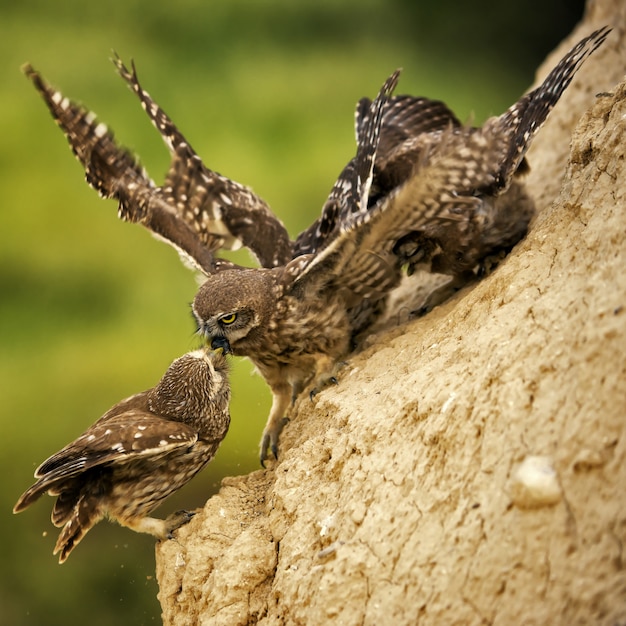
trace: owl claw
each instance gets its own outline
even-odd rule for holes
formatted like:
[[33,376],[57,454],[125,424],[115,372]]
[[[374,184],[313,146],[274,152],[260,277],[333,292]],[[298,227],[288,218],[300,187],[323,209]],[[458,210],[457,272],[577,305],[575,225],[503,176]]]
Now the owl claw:
[[263,468],[266,468],[265,462],[269,458],[268,449],[277,461],[278,459],[278,441],[283,428],[289,421],[289,417],[284,417],[272,428],[267,428],[263,435],[261,443],[260,463]]
[[[338,379],[335,376],[331,376],[325,380],[325,384],[329,384],[338,385],[339,383]],[[315,387],[310,391],[309,396],[310,400],[313,401],[315,397],[320,391],[321,389],[317,387]]]
[[166,539],[174,539],[174,531],[186,524],[194,517],[196,513],[192,511],[180,510],[173,513],[166,519],[167,529]]

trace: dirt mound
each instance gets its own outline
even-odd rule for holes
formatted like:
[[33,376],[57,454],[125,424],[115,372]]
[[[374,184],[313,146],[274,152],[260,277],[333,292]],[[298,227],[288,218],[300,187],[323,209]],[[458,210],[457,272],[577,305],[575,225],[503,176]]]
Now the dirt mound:
[[626,8],[621,0],[591,3],[584,22],[538,71],[539,81],[573,42],[605,23],[616,27],[603,47],[588,60],[539,135],[528,158],[532,168],[529,185],[541,209],[529,235],[492,275],[423,318],[380,335],[343,370],[339,386],[321,392],[314,403],[304,400],[282,436],[282,459],[271,469],[224,481],[222,489],[173,540],[157,545],[157,571],[165,624],[485,624],[612,624],[626,621],[626,578],[623,553],[626,537],[626,255],[626,83],[615,86],[626,70]]

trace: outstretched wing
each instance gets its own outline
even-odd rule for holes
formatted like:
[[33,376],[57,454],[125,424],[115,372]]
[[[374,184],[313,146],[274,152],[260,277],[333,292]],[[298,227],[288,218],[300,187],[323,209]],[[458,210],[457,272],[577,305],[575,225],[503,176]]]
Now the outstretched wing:
[[506,152],[502,157],[500,170],[496,181],[497,189],[505,189],[521,163],[534,137],[582,64],[605,40],[612,29],[606,26],[595,31],[576,44],[560,61],[548,75],[541,85],[523,96],[501,116],[488,120],[484,127],[485,131],[505,135],[508,139]]
[[205,167],[200,158],[167,115],[140,85],[134,64],[130,72],[117,55],[113,60],[119,73],[137,96],[154,126],[158,130],[171,153],[172,159],[162,190],[165,200],[184,223],[189,225],[201,237],[221,237],[220,248],[232,250],[245,246],[250,249],[263,267],[274,267],[285,264],[291,257],[291,242],[283,224],[271,211],[266,203],[248,188]]
[[374,101],[368,101],[367,119],[357,129],[357,154],[345,167],[334,184],[328,198],[323,207],[320,217],[307,229],[300,234],[294,245],[293,257],[320,252],[339,232],[340,224],[354,214],[367,210],[374,174],[374,170],[379,143],[382,137],[381,132],[386,114],[386,107],[399,78],[400,70],[397,70],[386,80]]
[[[468,154],[459,148],[460,135],[451,128],[440,139],[435,148],[422,154],[421,161],[408,181],[393,190],[368,211],[357,214],[341,225],[341,233],[323,252],[314,258],[296,279],[296,283],[316,279],[320,273],[337,288],[345,291],[347,300],[351,300],[351,293],[358,300],[369,298],[375,299],[384,296],[400,282],[402,260],[394,251],[397,242],[410,233],[427,230],[442,223],[465,220],[467,214],[474,212],[479,208],[481,200],[472,194],[473,189],[463,183],[468,165]],[[485,164],[472,163],[481,172],[485,185],[492,181],[493,175]],[[482,137],[469,133],[462,140],[482,142]]]
[[[65,97],[46,83],[38,72],[27,64],[23,69],[42,96],[57,123],[65,134],[72,150],[85,169],[87,182],[105,198],[116,198],[119,203],[119,218],[142,224],[156,236],[171,244],[198,269],[208,274],[233,266],[230,262],[215,258],[214,253],[220,248],[231,249],[250,244],[262,264],[279,264],[290,255],[291,246],[285,228],[269,211],[264,203],[242,187],[206,169],[195,154],[162,111],[136,83],[136,87],[143,98],[144,106],[150,115],[169,122],[167,128],[177,143],[165,184],[157,187],[128,150],[117,145],[112,132],[93,113]],[[134,77],[119,63],[129,81]],[[234,189],[238,192],[232,201],[228,193]],[[228,222],[221,219],[228,213]]]
[[[452,111],[441,101],[407,95],[398,95],[390,98],[385,111],[376,161],[376,169],[384,168],[389,156],[399,146],[409,140],[422,134],[444,129],[450,126],[461,126],[460,122]],[[371,104],[370,98],[362,98],[357,105],[355,116],[355,130],[358,138],[361,129],[368,123]]]
[[[340,226],[341,233],[325,250],[310,261],[300,272],[295,282],[300,283],[325,275],[335,286],[363,299],[380,297],[398,284],[403,258],[395,252],[399,241],[411,236],[417,245],[424,241],[435,247],[451,246],[453,254],[475,258],[473,246],[481,246],[481,241],[471,229],[484,229],[483,223],[487,216],[484,200],[505,190],[536,133],[582,63],[604,40],[609,31],[602,28],[581,41],[561,61],[538,88],[525,96],[500,117],[489,120],[482,129],[452,127],[423,136],[423,147],[416,153],[419,157],[408,180],[385,196],[370,210],[355,214]],[[454,233],[452,241],[442,239],[441,234]]]
[[99,420],[81,436],[41,464],[35,473],[36,483],[22,495],[15,506],[14,511],[18,512],[24,509],[46,492],[57,496],[65,484],[92,468],[105,466],[114,463],[118,464],[135,460],[139,457],[151,457],[158,458],[171,454],[174,450],[187,448],[198,440],[198,433],[184,423],[164,419],[144,410],[129,410],[105,420]]
[[[373,182],[369,200],[371,206],[379,201],[396,187],[404,183],[412,173],[415,163],[419,161],[420,153],[430,142],[424,138],[453,127],[458,128],[461,124],[452,111],[441,101],[406,95],[392,97],[385,114],[379,147],[376,160]],[[357,108],[356,121],[357,128],[366,121],[368,115],[364,112],[369,100],[363,99]]]
[[96,115],[65,97],[45,82],[39,73],[27,64],[23,69],[45,101],[53,117],[65,134],[73,152],[85,169],[87,182],[105,198],[116,198],[119,203],[119,217],[125,220],[140,223],[154,234],[170,243],[184,256],[205,273],[211,273],[218,270],[221,262],[214,259],[213,250],[217,249],[221,239],[208,233],[203,240],[190,225],[182,221],[167,202],[161,189],[157,187],[137,161],[126,149],[117,145],[111,131],[97,119]]

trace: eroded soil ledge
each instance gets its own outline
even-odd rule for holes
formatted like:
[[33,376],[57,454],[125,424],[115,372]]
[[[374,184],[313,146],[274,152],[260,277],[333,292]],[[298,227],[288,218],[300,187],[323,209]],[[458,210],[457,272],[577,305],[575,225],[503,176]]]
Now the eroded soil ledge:
[[[271,469],[225,480],[221,490],[173,540],[157,545],[157,569],[164,624],[288,625],[357,624],[613,624],[626,623],[626,486],[626,83],[618,84],[626,70],[626,9],[622,1],[591,2],[584,22],[538,71],[539,81],[573,42],[605,23],[615,27],[604,46],[587,61],[538,137],[529,156],[532,172],[528,182],[541,210],[529,235],[492,275],[423,318],[381,334],[343,370],[340,385],[320,393],[315,403],[303,402],[282,437],[282,460]],[[542,457],[539,471],[517,480],[517,468],[527,457]]]

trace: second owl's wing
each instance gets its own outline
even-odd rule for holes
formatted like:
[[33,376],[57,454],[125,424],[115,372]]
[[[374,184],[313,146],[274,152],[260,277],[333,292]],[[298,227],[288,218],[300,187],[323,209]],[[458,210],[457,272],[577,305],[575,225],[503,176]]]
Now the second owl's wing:
[[397,70],[386,80],[374,101],[368,101],[367,122],[360,125],[357,132],[357,154],[345,167],[334,184],[322,210],[320,217],[308,228],[299,235],[294,245],[293,256],[307,255],[320,252],[326,246],[339,234],[341,224],[354,214],[367,210],[378,148],[387,105],[399,78],[400,70]]
[[82,435],[41,464],[35,472],[36,483],[23,494],[15,506],[15,512],[21,511],[46,492],[56,496],[60,486],[92,468],[113,463],[122,463],[126,460],[131,461],[143,456],[159,457],[169,454],[176,449],[187,448],[198,440],[198,434],[191,427],[180,422],[165,419],[140,409],[130,409],[97,422]]
[[[407,141],[415,138],[421,134],[445,129],[450,126],[458,127],[462,125],[452,111],[441,101],[407,95],[398,95],[390,98],[384,114],[376,160],[376,170],[384,169],[387,164],[389,157],[396,149]],[[357,138],[368,122],[371,103],[370,98],[362,98],[357,105],[355,116],[355,130]]]
[[603,43],[612,29],[606,25],[582,39],[566,53],[538,87],[523,96],[503,114],[486,122],[485,127],[490,127],[491,132],[505,132],[510,138],[507,153],[502,156],[499,174],[496,183],[496,191],[507,187],[521,163],[532,140],[586,59]]
[[130,72],[119,58],[115,57],[114,62],[119,73],[139,99],[154,126],[158,130],[171,153],[172,159],[162,191],[166,201],[184,223],[188,224],[200,236],[221,237],[220,248],[234,250],[243,246],[249,248],[262,266],[270,268],[285,264],[291,257],[292,245],[284,225],[273,213],[265,202],[250,189],[207,168],[182,134],[167,115],[140,85],[134,65]]
[[[422,97],[415,97],[406,95],[392,97],[385,113],[369,201],[371,207],[377,203],[396,187],[404,183],[412,173],[415,164],[420,158],[420,152],[430,141],[426,138],[449,128],[460,128],[461,124],[454,114],[443,102]],[[362,99],[357,107],[356,120],[357,129],[367,122],[368,99]]]
[[[458,150],[458,135],[450,128],[429,151],[426,147],[421,155],[419,164],[406,182],[393,190],[368,211],[357,214],[341,225],[341,234],[299,272],[296,282],[323,280],[331,282],[335,287],[346,292],[346,300],[350,302],[352,294],[357,300],[381,297],[397,285],[401,277],[401,260],[393,250],[400,239],[410,233],[427,229],[444,221],[459,221],[480,206],[480,199],[473,196],[471,188],[463,189],[463,174],[472,164],[468,162],[467,152]],[[484,184],[492,183],[494,177],[489,168],[484,168]],[[466,141],[483,140],[477,134],[468,133]],[[483,164],[475,164],[479,169]]]
[[401,238],[414,235],[419,242],[420,233],[437,244],[437,234],[446,231],[445,224],[458,224],[454,251],[470,255],[472,245],[480,245],[471,234],[471,228],[485,218],[481,209],[484,197],[504,191],[521,162],[533,138],[585,59],[604,41],[610,29],[602,28],[583,39],[564,56],[539,87],[523,97],[504,114],[487,122],[482,129],[449,127],[423,136],[423,146],[416,152],[418,158],[407,181],[395,188],[368,211],[357,213],[349,220],[341,224],[341,234],[323,251],[300,268],[297,283],[326,276],[338,288],[354,294],[360,299],[381,296],[399,283],[402,258],[394,251]]
[[140,87],[135,74],[128,72],[120,62],[116,61],[120,72],[142,99],[144,107],[153,120],[159,120],[161,132],[169,131],[168,145],[175,146],[165,184],[157,187],[130,152],[117,144],[112,133],[92,112],[72,101],[46,83],[39,73],[27,64],[23,69],[45,101],[53,117],[65,134],[72,150],[85,169],[87,182],[103,197],[117,199],[119,203],[119,217],[123,220],[140,223],[155,235],[173,246],[198,269],[208,274],[233,265],[214,256],[218,249],[234,249],[247,245],[263,265],[271,266],[290,257],[291,244],[283,225],[271,213],[265,203],[244,187],[208,170],[167,117]]

